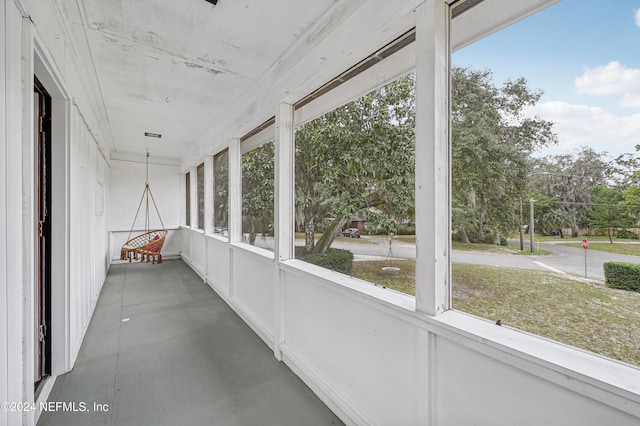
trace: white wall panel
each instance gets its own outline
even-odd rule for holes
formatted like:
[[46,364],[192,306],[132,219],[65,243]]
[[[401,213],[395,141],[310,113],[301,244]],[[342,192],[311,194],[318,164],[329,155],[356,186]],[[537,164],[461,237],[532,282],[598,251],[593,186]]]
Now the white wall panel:
[[77,356],[106,275],[105,259],[108,255],[108,243],[105,213],[108,207],[100,209],[95,201],[97,185],[105,179],[105,169],[109,166],[97,149],[94,137],[76,108],[72,110],[70,140],[70,254],[71,258],[69,291],[70,295],[70,335],[72,364]]
[[[22,71],[21,67],[23,18],[13,1],[7,1],[2,4],[0,14],[0,56],[5,60],[0,71],[0,240],[0,309],[2,315],[0,322],[0,401],[22,401],[27,387],[24,379],[25,359],[23,355],[25,338],[23,327],[23,314],[31,307],[24,304],[23,283],[23,251],[22,234],[23,230],[21,165],[22,161],[22,111],[23,107],[21,88]],[[22,413],[0,411],[0,424],[15,425],[22,424]]]
[[[9,310],[7,270],[7,207],[8,203],[7,196],[8,183],[7,143],[6,124],[7,98],[5,89],[6,85],[6,65],[2,65],[0,69],[0,111],[0,134],[0,164],[2,168],[0,175],[0,272],[0,307],[4,313]],[[0,320],[0,377],[8,377],[8,365],[9,349],[8,341],[9,329],[9,315],[1,315]],[[0,7],[0,21],[2,28],[0,32],[0,57],[6,58],[6,30],[7,26],[5,6]],[[9,383],[0,383],[0,401],[7,401],[9,396]],[[0,423],[8,424],[8,413],[3,411],[0,415]]]
[[[110,204],[118,207],[111,209],[109,217],[109,227],[111,231],[117,232],[130,230],[145,188],[146,174],[146,166],[144,157],[134,161],[129,161],[111,159],[111,163],[109,196]],[[153,197],[165,227],[173,229],[178,227],[180,223],[180,187],[181,178],[178,166],[155,163],[153,157],[150,157],[149,172],[148,178]],[[150,199],[150,228],[156,229],[161,226],[153,204]],[[143,203],[136,222],[136,229],[144,229],[144,221],[145,207]]]
[[[497,426],[520,425],[614,425],[618,426],[639,424],[638,418],[612,408],[598,401],[578,394],[561,386],[555,385],[531,373],[464,347],[445,338],[437,338],[435,360],[436,368],[435,386],[437,403],[435,408],[438,425],[489,424]],[[573,380],[567,376],[566,381]]]
[[229,244],[214,237],[206,236],[207,253],[206,266],[207,282],[220,293],[225,297],[229,297],[230,255],[230,251]]
[[275,317],[274,296],[275,292],[273,268],[273,259],[234,245],[232,255],[232,297],[235,302],[241,305],[244,310],[253,317],[256,322],[253,326],[258,326],[269,342],[272,343],[275,326]]
[[183,258],[188,261],[191,257],[191,239],[195,233],[188,228],[182,228],[182,247],[181,254]]
[[191,237],[189,241],[190,243],[190,260],[194,269],[198,272],[201,277],[204,277],[205,271],[205,260],[206,256],[205,253],[206,247],[205,240],[205,236],[203,231],[190,231]]
[[417,372],[419,348],[418,328],[377,307],[365,302],[364,296],[348,297],[331,283],[319,283],[320,278],[306,278],[295,273],[285,272],[284,296],[283,351],[285,359],[292,357],[302,362],[312,375],[318,375],[327,383],[333,397],[342,400],[355,411],[356,423],[410,425],[419,423],[417,399],[419,385]]

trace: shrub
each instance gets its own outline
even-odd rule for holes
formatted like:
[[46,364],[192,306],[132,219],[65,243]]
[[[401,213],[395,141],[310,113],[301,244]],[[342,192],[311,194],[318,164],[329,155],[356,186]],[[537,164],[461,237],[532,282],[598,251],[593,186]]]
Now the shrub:
[[397,231],[397,235],[415,235],[415,226],[407,226],[403,227],[398,227]]
[[[470,243],[488,244],[493,245],[495,242],[494,237],[491,233],[486,234],[482,237],[474,233],[469,233],[468,238]],[[452,240],[458,242],[462,242],[461,233],[457,232],[452,232]],[[506,237],[500,235],[499,240],[499,245],[504,246],[508,246],[508,241]]]
[[295,249],[295,254],[296,258],[335,271],[350,275],[352,273],[353,253],[347,250],[333,248],[329,248],[325,254],[319,254],[307,252],[305,246],[297,246]]
[[638,239],[638,235],[633,232],[626,229],[621,229],[616,232],[616,238],[621,239]]
[[621,262],[606,262],[603,264],[605,277],[605,282],[609,287],[632,291],[640,292],[640,264],[636,264]]

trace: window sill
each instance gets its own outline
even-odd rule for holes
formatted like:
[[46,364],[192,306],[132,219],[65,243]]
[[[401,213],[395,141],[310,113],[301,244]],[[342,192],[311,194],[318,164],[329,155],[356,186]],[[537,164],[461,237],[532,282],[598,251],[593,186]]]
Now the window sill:
[[[450,337],[459,343],[482,352],[487,352],[487,346],[501,354],[513,355],[512,364],[528,371],[532,363],[558,374],[556,378],[558,382],[588,396],[592,396],[589,391],[579,384],[571,386],[572,379],[638,403],[640,403],[640,368],[610,359],[548,339],[506,326],[499,326],[490,321],[458,311],[451,310],[435,317],[427,317],[428,323],[446,332],[440,333],[444,337]],[[466,338],[461,341],[460,336]]]
[[383,288],[372,283],[315,265],[301,260],[291,259],[280,263],[282,269],[289,272],[308,278],[321,284],[346,293],[348,295],[355,297],[364,297],[369,301],[389,307],[395,310],[401,310],[404,314],[408,313],[413,314],[416,306],[414,297],[394,290]]
[[229,243],[229,238],[227,237],[225,237],[219,234],[207,233],[205,236],[220,242]]
[[275,258],[274,252],[266,249],[254,246],[253,245],[241,242],[231,243],[232,247],[253,253],[270,260],[273,261]]

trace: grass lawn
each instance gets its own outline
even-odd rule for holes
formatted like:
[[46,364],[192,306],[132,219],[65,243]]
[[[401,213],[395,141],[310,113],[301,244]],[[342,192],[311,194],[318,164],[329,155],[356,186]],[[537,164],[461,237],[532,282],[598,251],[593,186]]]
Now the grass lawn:
[[[610,244],[609,241],[603,241],[595,243],[589,240],[589,246],[588,250],[595,250],[607,252],[620,254],[640,256],[640,244],[632,244],[618,243]],[[582,247],[581,243],[570,243],[562,245],[573,247],[581,248]]]
[[518,247],[512,245],[502,246],[490,244],[470,243],[468,244],[456,241],[451,241],[451,250],[468,251],[480,251],[484,252],[505,253],[514,253],[519,252]]
[[415,245],[416,240],[416,236],[414,235],[396,235],[392,237],[395,240],[411,243],[414,243]]
[[[353,276],[369,281],[384,287],[393,289],[411,295],[415,295],[415,260],[397,260],[385,261],[359,261],[353,262]],[[400,271],[384,271],[380,268],[387,266],[399,267]]]
[[584,239],[588,239],[590,241],[604,241],[609,242],[608,236],[588,236],[580,235],[576,237],[572,237],[569,235],[562,238],[558,236],[549,236],[536,234],[536,241],[547,242],[580,242]]
[[[611,289],[598,285],[564,278],[552,273],[476,265],[453,264],[453,305],[455,309],[494,321],[501,320],[503,325],[519,329],[635,365],[640,365],[640,293]],[[385,266],[385,261],[354,262],[353,275],[386,287],[410,294],[415,294],[415,262],[411,260],[393,262],[402,270],[395,272],[383,272],[380,267]]]

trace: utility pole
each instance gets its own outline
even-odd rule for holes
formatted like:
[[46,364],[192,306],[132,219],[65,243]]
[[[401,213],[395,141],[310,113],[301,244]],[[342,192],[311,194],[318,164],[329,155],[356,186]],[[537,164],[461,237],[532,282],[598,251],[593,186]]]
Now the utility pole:
[[520,251],[524,251],[523,240],[523,201],[521,196],[520,201],[520,217],[519,226],[520,246]]
[[535,232],[534,225],[534,204],[535,200],[534,199],[530,199],[530,225],[529,229],[530,237],[530,250],[533,254],[534,250],[534,236]]

